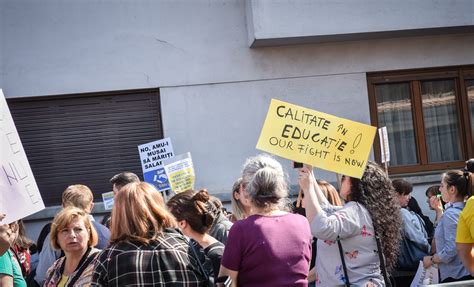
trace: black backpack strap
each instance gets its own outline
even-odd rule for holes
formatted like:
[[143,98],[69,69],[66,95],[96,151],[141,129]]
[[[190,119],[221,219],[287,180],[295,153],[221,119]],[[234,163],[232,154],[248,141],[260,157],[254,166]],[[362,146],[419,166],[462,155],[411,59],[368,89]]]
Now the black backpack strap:
[[204,268],[200,260],[200,257],[199,257],[194,245],[193,242],[189,241],[188,242],[189,246],[197,260],[200,271],[202,272],[208,285],[210,286],[214,286],[214,282],[211,281],[213,281],[208,274]]
[[21,259],[18,254],[16,249],[15,249],[12,247],[10,247],[10,250],[14,255],[21,269],[21,271],[24,277],[26,277],[26,269],[24,265],[21,261]]
[[381,244],[380,239],[377,233],[375,231],[375,237],[377,246],[377,250],[380,262],[380,266],[383,277],[385,282],[385,286],[388,287],[392,287],[392,283],[390,280],[386,267],[385,257],[383,253],[383,249]]
[[349,287],[350,285],[350,283],[347,270],[346,264],[342,247],[341,240],[338,235],[336,242],[337,241],[338,246],[341,260],[344,274],[345,278],[344,277],[345,285],[345,286]]

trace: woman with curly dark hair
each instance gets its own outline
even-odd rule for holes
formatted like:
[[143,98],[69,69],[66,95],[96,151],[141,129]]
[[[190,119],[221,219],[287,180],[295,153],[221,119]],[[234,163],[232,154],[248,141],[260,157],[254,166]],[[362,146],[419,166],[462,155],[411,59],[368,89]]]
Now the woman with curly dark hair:
[[[352,285],[359,286],[385,286],[381,260],[377,250],[382,250],[385,260],[386,269],[390,272],[396,265],[401,233],[400,207],[390,180],[384,171],[375,163],[369,161],[361,180],[343,175],[340,192],[341,196],[346,202],[343,207],[337,207],[330,204],[324,196],[315,180],[311,168],[305,167],[300,170],[299,177],[299,182],[304,194],[306,215],[311,225],[312,234],[318,238],[318,255],[316,259],[316,286]],[[380,237],[380,249],[377,244],[376,236]]]

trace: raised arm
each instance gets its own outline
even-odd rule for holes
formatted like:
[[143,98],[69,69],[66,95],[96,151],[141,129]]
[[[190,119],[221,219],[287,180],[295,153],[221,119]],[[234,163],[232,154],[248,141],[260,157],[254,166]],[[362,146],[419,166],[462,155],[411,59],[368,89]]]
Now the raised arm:
[[313,173],[311,169],[309,169],[305,166],[299,170],[299,184],[304,194],[303,200],[305,204],[306,216],[309,222],[312,222],[315,216],[323,211],[321,207],[321,203],[319,198],[320,196],[316,194],[315,189],[316,185],[320,194],[324,197],[319,187],[315,181]]
[[435,210],[436,215],[435,220],[435,224],[437,224],[443,214],[443,208],[440,200],[441,199],[436,196],[432,196],[429,200],[430,206],[433,210]]

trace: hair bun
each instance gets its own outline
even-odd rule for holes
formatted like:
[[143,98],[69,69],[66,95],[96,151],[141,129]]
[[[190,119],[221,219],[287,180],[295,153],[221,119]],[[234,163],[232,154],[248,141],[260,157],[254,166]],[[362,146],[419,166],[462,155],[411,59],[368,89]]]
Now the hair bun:
[[209,201],[209,195],[207,190],[205,189],[201,189],[193,196],[193,200],[198,201],[205,203]]
[[266,167],[259,169],[255,174],[252,181],[257,187],[255,191],[257,196],[263,196],[269,194],[273,194],[273,192],[276,188],[277,183],[274,179],[277,175],[277,171],[270,167],[266,166]]

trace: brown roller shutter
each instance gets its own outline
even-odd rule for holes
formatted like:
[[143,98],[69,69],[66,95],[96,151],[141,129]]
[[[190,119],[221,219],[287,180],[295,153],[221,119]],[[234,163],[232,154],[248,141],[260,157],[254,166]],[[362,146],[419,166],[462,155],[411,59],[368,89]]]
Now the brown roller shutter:
[[111,187],[108,181],[113,175],[122,171],[131,171],[142,177],[140,161],[137,149],[139,144],[163,138],[160,110],[159,90],[136,91],[29,98],[8,100],[9,106],[44,201],[47,206],[61,204],[61,193],[70,184],[81,183],[90,187],[94,194],[95,201],[101,201],[101,193],[111,191]]

